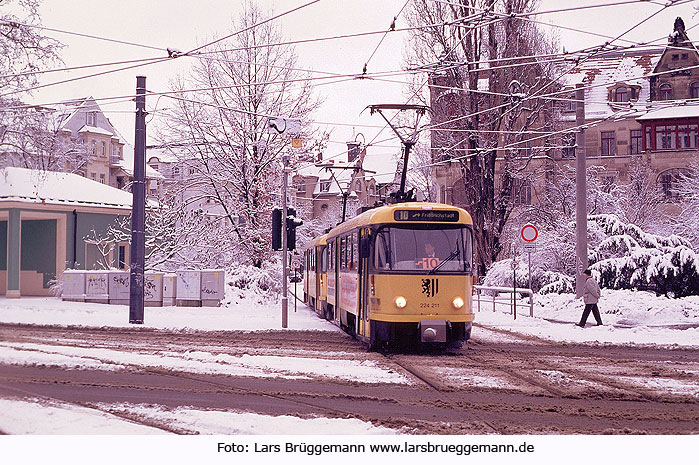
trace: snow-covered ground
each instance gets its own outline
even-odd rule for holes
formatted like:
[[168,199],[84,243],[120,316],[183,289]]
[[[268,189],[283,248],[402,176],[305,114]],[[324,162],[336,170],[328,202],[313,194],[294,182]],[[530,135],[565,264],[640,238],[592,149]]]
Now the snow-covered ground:
[[[499,302],[494,313],[491,297],[481,296],[481,310],[477,312],[475,300],[476,322],[480,325],[548,339],[555,341],[699,346],[699,295],[676,299],[656,296],[650,292],[605,289],[599,304],[604,326],[596,328],[594,318],[590,315],[587,328],[583,329],[573,325],[579,321],[584,306],[581,300],[570,294],[534,295],[533,317],[529,316],[528,299],[518,300],[517,319],[510,312],[510,306]],[[145,307],[144,327],[161,329],[224,330],[258,331],[274,329],[282,330],[280,303],[265,301],[256,297],[246,300],[233,300],[220,307],[189,308],[185,307]],[[134,327],[128,321],[129,311],[127,306],[68,302],[52,297],[25,297],[17,300],[0,297],[0,322],[45,325],[98,327]],[[339,331],[337,327],[319,318],[303,304],[299,303],[296,311],[290,298],[288,324],[288,330],[308,330]]]
[[[604,290],[600,305],[604,326],[596,328],[591,315],[586,329],[575,326],[583,309],[582,301],[571,295],[536,296],[532,317],[524,300],[519,302],[516,320],[506,305],[500,303],[494,313],[491,299],[483,296],[473,335],[481,340],[503,341],[523,335],[571,342],[630,344],[652,344],[689,347],[699,347],[699,297],[669,299],[645,292]],[[90,431],[102,434],[162,434],[162,430],[131,422],[122,413],[150,420],[157,424],[168,423],[176,431],[209,434],[311,434],[316,431],[337,431],[343,434],[395,434],[400,432],[374,426],[358,420],[317,418],[275,417],[235,411],[203,411],[190,408],[167,409],[151,405],[101,405],[97,410],[48,400],[47,399],[0,399],[0,430],[12,434],[67,434]],[[330,359],[309,353],[303,357],[248,354],[237,356],[193,350],[182,353],[123,352],[106,348],[80,347],[0,341],[0,363],[31,365],[49,364],[68,368],[119,369],[130,366],[157,367],[199,373],[295,379],[322,376],[348,381],[408,384],[409,380],[399,373],[389,370],[370,360]],[[249,299],[228,299],[220,308],[147,307],[144,327],[159,329],[226,330],[262,331],[282,329],[280,303],[264,301],[257,296]],[[7,299],[0,297],[0,322],[58,326],[113,327],[129,327],[127,306],[66,302],[56,298],[35,298]],[[319,318],[301,303],[295,312],[292,302],[289,309],[288,330],[340,331],[335,326]],[[484,378],[485,386],[492,382]]]
[[603,326],[598,327],[592,314],[588,317],[586,329],[574,325],[579,322],[584,308],[582,301],[571,294],[534,295],[533,317],[530,317],[528,298],[518,301],[516,320],[508,303],[497,303],[494,313],[491,297],[482,296],[480,311],[476,313],[476,322],[485,327],[508,330],[516,333],[535,336],[555,341],[584,343],[651,344],[669,346],[699,347],[699,295],[676,299],[658,297],[653,293],[641,291],[603,289],[599,305]]

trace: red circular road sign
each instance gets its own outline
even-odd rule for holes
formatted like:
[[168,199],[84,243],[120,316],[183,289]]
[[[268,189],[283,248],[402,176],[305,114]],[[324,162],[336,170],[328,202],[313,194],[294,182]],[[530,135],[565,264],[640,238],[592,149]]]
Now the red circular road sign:
[[522,227],[521,232],[521,236],[524,241],[529,242],[533,242],[537,239],[538,235],[538,230],[533,224],[527,224]]
[[511,263],[511,268],[514,270],[518,268],[518,263],[514,258],[513,261]]

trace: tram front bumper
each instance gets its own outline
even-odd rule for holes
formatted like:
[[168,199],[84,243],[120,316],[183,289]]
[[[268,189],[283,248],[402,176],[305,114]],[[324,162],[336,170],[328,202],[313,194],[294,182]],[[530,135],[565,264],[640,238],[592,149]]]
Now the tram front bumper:
[[421,342],[447,342],[447,324],[446,320],[421,320],[419,326],[421,338]]

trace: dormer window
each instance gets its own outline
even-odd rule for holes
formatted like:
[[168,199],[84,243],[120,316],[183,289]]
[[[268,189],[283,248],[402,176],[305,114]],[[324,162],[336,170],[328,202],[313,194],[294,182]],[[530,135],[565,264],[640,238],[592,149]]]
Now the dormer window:
[[666,84],[662,84],[659,88],[659,99],[662,100],[671,100],[672,98],[672,87],[670,84],[664,83]]
[[614,101],[617,102],[628,102],[630,99],[630,93],[628,88],[624,87],[620,87],[615,90],[614,95]]
[[322,181],[320,187],[321,192],[328,192],[330,188],[330,182]]
[[96,126],[96,112],[87,112],[86,115],[86,125],[91,126]]

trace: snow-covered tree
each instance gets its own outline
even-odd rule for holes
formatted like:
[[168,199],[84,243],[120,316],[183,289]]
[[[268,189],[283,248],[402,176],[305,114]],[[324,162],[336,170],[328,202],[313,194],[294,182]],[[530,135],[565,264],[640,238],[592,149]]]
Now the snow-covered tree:
[[172,81],[173,90],[179,91],[167,116],[159,138],[163,145],[170,148],[187,172],[176,189],[192,192],[185,201],[190,204],[204,200],[213,208],[219,210],[223,221],[201,229],[202,240],[211,240],[212,254],[220,253],[259,267],[270,255],[271,209],[279,200],[282,154],[289,154],[291,165],[314,148],[308,145],[305,150],[291,152],[289,136],[268,132],[267,121],[270,116],[305,120],[317,106],[305,74],[296,68],[297,59],[292,47],[283,45],[267,46],[283,42],[276,22],[261,23],[266,17],[254,3],[247,2],[234,29],[243,31],[233,36],[230,43],[220,42],[206,48],[188,75]]
[[20,92],[37,81],[37,72],[61,61],[59,55],[62,44],[55,40],[45,36],[42,29],[35,26],[40,26],[39,8],[40,0],[3,0],[0,15],[0,72],[0,95],[9,93]]
[[[530,57],[553,51],[552,39],[541,32],[536,24],[511,14],[535,10],[538,2],[534,0],[458,0],[447,2],[416,0],[409,15],[411,24],[422,27],[414,31],[408,66],[412,68],[427,69],[438,84],[432,87],[442,95],[431,104],[433,111],[432,123],[441,123],[433,128],[433,161],[453,161],[461,174],[461,181],[453,190],[454,202],[470,211],[478,232],[475,246],[478,269],[481,274],[499,256],[503,246],[501,237],[513,208],[512,195],[533,157],[546,151],[546,140],[532,138],[527,131],[549,131],[553,129],[554,102],[535,96],[557,90],[553,67],[544,61],[533,62]],[[503,169],[496,174],[496,160],[501,157]]]
[[699,161],[688,167],[687,173],[680,177],[679,184],[677,189],[681,213],[676,216],[674,223],[674,230],[691,241],[695,250],[699,250]]
[[0,14],[0,167],[8,165],[45,168],[57,163],[63,163],[63,158],[78,157],[82,154],[59,139],[51,128],[56,124],[55,114],[47,113],[44,108],[28,107],[17,98],[20,94],[37,82],[37,72],[61,62],[59,55],[62,45],[58,41],[44,36],[41,28],[35,27],[40,25],[39,8],[40,0],[3,0]]
[[690,241],[675,235],[663,236],[646,233],[636,225],[624,223],[613,215],[594,215],[589,217],[590,227],[597,230],[605,238],[597,244],[590,257],[590,268],[599,273],[601,286],[616,289],[648,288],[673,297],[680,297],[699,294],[699,254],[692,250]]

